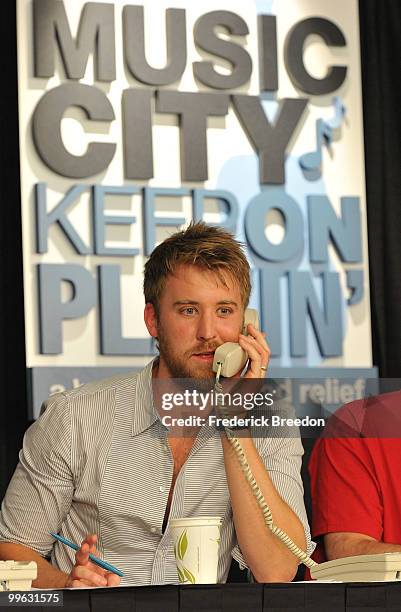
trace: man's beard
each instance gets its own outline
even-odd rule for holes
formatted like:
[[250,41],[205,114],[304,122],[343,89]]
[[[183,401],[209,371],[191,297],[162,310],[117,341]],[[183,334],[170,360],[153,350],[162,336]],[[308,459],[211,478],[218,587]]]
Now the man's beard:
[[[158,326],[158,346],[161,358],[163,359],[172,378],[184,379],[192,378],[200,381],[207,379],[211,379],[215,377],[211,363],[191,363],[190,358],[194,353],[198,353],[214,351],[219,345],[215,343],[207,343],[199,344],[189,351],[178,355],[175,350],[172,342],[167,339],[162,326],[159,321]],[[176,344],[179,344],[179,339],[177,339]]]

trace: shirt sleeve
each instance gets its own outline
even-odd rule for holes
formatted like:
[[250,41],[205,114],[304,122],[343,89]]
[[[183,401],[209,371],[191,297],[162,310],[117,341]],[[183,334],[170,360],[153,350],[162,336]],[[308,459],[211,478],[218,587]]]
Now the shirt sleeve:
[[317,537],[328,533],[341,532],[352,532],[366,534],[378,540],[382,538],[383,528],[382,520],[383,514],[383,509],[379,485],[375,473],[369,445],[375,441],[362,438],[327,438],[318,440],[312,453],[309,468],[311,479],[311,485],[313,516],[313,535]]
[[70,458],[71,446],[71,422],[67,400],[64,395],[59,394],[47,401],[45,413],[25,432],[22,450],[19,455],[19,462],[11,480],[2,504],[0,515],[0,541],[18,543],[31,548],[43,556],[47,556],[52,548],[54,541],[49,532],[59,532],[60,527],[70,508],[74,489]]

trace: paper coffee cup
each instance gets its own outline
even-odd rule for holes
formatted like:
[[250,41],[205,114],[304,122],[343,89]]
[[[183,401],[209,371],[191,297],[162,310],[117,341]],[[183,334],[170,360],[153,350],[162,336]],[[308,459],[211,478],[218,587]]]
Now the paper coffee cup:
[[180,583],[191,584],[213,584],[217,582],[218,551],[219,553],[221,517],[202,517],[170,519],[170,527],[172,536],[177,567],[177,571]]

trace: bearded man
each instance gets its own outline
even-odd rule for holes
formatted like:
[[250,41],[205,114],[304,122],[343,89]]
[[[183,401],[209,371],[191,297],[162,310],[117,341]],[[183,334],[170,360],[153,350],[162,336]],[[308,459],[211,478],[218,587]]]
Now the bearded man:
[[[122,583],[140,585],[177,583],[178,579],[170,530],[171,518],[216,515],[222,518],[217,582],[225,582],[233,557],[260,582],[290,581],[296,573],[298,560],[266,527],[262,514],[224,432],[209,424],[186,436],[174,436],[162,422],[158,395],[153,393],[152,382],[175,379],[213,380],[212,366],[215,349],[225,342],[238,342],[250,357],[243,379],[262,379],[268,366],[269,350],[264,334],[248,324],[247,335],[241,333],[251,290],[249,265],[239,243],[223,229],[199,223],[173,235],[157,246],[146,263],[144,276],[145,324],[151,336],[157,339],[159,354],[139,374],[121,375],[53,396],[47,401],[41,416],[26,433],[20,459],[2,505],[0,520],[0,559],[32,560],[38,563],[37,587],[61,587],[112,586],[120,584],[119,577],[98,567],[89,560],[89,552],[96,552],[125,573]],[[272,512],[275,524],[285,531],[301,549],[311,551],[310,535],[304,505],[300,468],[303,449],[299,438],[253,438],[249,434],[240,440],[254,476]],[[51,531],[81,545],[76,554],[52,538]]]

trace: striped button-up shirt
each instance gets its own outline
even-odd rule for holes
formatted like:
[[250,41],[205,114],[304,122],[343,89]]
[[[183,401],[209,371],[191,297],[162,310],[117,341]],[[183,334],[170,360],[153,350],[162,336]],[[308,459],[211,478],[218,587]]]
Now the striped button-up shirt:
[[[26,432],[19,462],[3,501],[0,517],[0,540],[20,543],[51,559],[53,565],[68,574],[74,564],[74,551],[54,540],[49,532],[55,532],[75,542],[80,542],[86,534],[97,533],[100,556],[124,572],[123,584],[137,585],[178,583],[178,579],[169,525],[161,532],[173,474],[173,459],[168,442],[168,430],[162,423],[153,403],[151,362],[139,374],[118,376],[53,396],[47,401],[44,413]],[[233,556],[243,567],[247,567],[237,544],[224,465],[220,435],[212,425],[201,428],[189,455],[176,480],[169,517],[222,516],[218,570],[218,582],[226,580]],[[304,526],[309,552],[311,548],[310,535],[304,505],[300,467],[303,450],[299,438],[257,439],[253,440],[278,492],[300,518]]]

